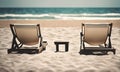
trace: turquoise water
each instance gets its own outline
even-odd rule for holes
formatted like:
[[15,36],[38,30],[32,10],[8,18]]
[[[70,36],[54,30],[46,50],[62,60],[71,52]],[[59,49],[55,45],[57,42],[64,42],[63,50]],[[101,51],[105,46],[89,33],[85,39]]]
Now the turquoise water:
[[120,8],[0,8],[0,19],[61,19],[65,20],[70,19],[77,19],[75,20],[84,19],[120,19]]

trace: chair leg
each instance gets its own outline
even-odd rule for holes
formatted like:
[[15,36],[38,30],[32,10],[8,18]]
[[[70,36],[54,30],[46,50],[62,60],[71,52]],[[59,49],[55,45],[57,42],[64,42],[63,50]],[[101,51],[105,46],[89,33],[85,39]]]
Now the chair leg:
[[79,53],[81,54],[79,55],[84,54],[84,50],[82,48]]
[[39,50],[38,53],[41,53],[43,50],[42,43],[40,42],[42,42],[40,38],[39,37],[38,49]]
[[9,55],[11,53],[11,49],[8,49],[7,52]]
[[116,50],[114,48],[113,52],[114,56],[116,54]]

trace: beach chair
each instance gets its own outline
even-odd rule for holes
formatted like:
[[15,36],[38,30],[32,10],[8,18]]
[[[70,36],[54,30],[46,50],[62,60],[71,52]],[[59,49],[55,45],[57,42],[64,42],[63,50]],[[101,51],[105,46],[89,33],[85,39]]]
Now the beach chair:
[[[40,24],[10,24],[10,26],[13,36],[11,49],[8,49],[8,53],[11,53],[13,51],[19,51],[17,52],[25,51],[23,52],[27,51],[26,52],[32,51],[31,52],[33,51],[34,53],[38,53],[42,51],[43,50],[42,45],[42,39],[43,39],[41,35],[40,26]],[[30,46],[26,48],[28,49],[22,49],[22,47],[23,45],[28,46]],[[31,46],[36,46],[36,45],[38,46],[34,48]]]
[[[110,51],[113,52],[114,55],[116,50],[113,48],[112,49],[111,38],[112,24],[113,23],[107,24],[101,24],[95,23],[97,24],[93,23],[95,24],[82,24],[81,28],[82,26],[82,32],[80,33],[81,37],[80,41],[81,39],[80,50],[80,54],[93,54],[95,52],[102,52],[103,54],[107,54],[109,50]],[[87,43],[87,47],[86,45]]]

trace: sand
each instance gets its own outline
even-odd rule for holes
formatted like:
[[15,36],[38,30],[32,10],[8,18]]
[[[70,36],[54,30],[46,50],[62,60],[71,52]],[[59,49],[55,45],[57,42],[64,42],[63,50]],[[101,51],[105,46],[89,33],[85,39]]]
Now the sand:
[[[41,53],[37,54],[29,54],[25,53],[21,54],[7,54],[7,48],[8,50],[11,46],[12,40],[12,36],[9,26],[8,28],[9,24],[7,23],[14,23],[14,21],[0,21],[0,25],[1,26],[0,31],[0,72],[119,72],[120,70],[120,34],[119,21],[111,21],[110,19],[110,22],[112,22],[116,23],[113,28],[112,31],[112,37],[111,35],[112,40],[112,44],[113,46],[116,50],[116,54],[114,55],[110,52],[109,51],[109,55],[81,55],[79,54],[80,48],[80,30],[81,32],[80,25],[81,21],[76,21],[70,20],[64,21],[66,20],[46,20],[46,22],[45,22],[41,20],[39,21],[41,25],[41,30],[43,38],[43,40],[47,41],[48,43],[46,50]],[[60,52],[54,52],[56,51],[56,47],[55,46],[54,41],[69,41],[69,50],[68,52],[64,52],[64,46],[60,46]],[[34,23],[34,21],[26,21],[25,23]],[[17,21],[17,23],[23,23],[25,22],[23,21]],[[62,25],[57,25],[60,23]],[[74,26],[72,25],[75,24]],[[35,23],[37,23],[36,21]],[[1,23],[3,23],[2,25]],[[5,24],[4,26],[4,22]]]
[[100,19],[94,20],[88,20],[82,19],[84,20],[80,19],[82,20],[54,20],[50,19],[52,20],[0,20],[0,27],[9,27],[9,24],[13,24],[17,23],[24,24],[41,24],[41,27],[76,27],[76,26],[80,27],[82,23],[113,23],[114,25],[112,26],[116,27],[120,27],[120,20],[119,19],[115,20],[116,19],[110,20],[109,19],[107,20],[102,19],[98,20]]

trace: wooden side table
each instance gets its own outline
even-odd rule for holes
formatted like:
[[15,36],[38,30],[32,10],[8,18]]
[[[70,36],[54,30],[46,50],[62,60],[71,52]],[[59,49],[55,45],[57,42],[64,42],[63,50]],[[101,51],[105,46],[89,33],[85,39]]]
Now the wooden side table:
[[69,43],[70,42],[61,42],[55,41],[54,43],[56,46],[56,52],[60,51],[59,50],[59,45],[60,45],[64,44],[65,46],[65,51],[67,52],[68,51]]

